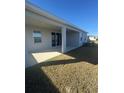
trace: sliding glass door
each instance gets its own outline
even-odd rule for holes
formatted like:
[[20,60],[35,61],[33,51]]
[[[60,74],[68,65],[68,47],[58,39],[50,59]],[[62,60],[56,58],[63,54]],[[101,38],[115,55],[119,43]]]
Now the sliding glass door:
[[52,47],[60,46],[61,44],[61,33],[57,33],[53,32],[51,33],[52,37]]

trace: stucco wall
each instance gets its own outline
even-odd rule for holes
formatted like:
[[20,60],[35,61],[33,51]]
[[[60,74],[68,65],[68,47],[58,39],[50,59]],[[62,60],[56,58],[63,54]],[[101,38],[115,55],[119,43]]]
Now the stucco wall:
[[88,38],[87,35],[87,33],[83,33],[83,37],[84,43],[86,43]]
[[[52,39],[51,34],[51,32],[61,32],[61,30],[57,30],[47,29],[39,27],[28,25],[26,25],[25,28],[25,63],[26,61],[25,65],[26,67],[31,66],[35,64],[37,64],[36,61],[31,54],[33,52],[41,51],[47,49],[52,48],[52,44],[51,44],[52,42],[51,37]],[[71,47],[75,46],[73,47],[77,46],[77,47],[82,45],[82,42],[84,42],[84,40],[82,41],[80,41],[80,37],[82,37],[82,32],[68,31],[67,30],[66,37],[67,35],[66,40],[67,47],[68,46],[73,46]],[[42,36],[42,42],[40,43],[34,43],[34,39],[32,35],[32,34],[34,30],[39,31],[41,32]],[[83,37],[86,37],[86,34],[83,34]]]
[[67,31],[66,35],[67,37],[66,36],[67,40],[66,38],[67,43],[66,41],[67,46],[79,46],[79,32],[71,31]]
[[[83,32],[80,32],[79,37],[79,45],[81,46],[83,44],[83,40],[82,35]],[[82,39],[81,40],[81,38],[82,38]]]
[[[87,42],[87,33],[81,32],[80,33],[79,44],[80,46]],[[81,38],[82,38],[82,39],[81,40]]]
[[[80,44],[86,43],[87,41],[87,33],[81,32],[80,35]],[[82,41],[81,39],[82,36]]]
[[[25,40],[26,45],[25,43],[27,49],[29,52],[42,51],[42,50],[52,48],[51,44],[52,46],[51,42],[52,44],[51,39],[51,32],[61,32],[57,30],[50,30],[46,29],[33,26],[26,26],[25,32],[26,30],[25,34],[25,38],[26,42]],[[34,30],[39,31],[40,31],[42,35],[41,40],[42,38],[41,43],[34,43],[34,37],[33,39],[32,34]]]
[[[47,49],[52,48],[52,46],[51,42],[52,44],[51,39],[51,32],[61,32],[57,30],[50,30],[46,29],[33,26],[26,25],[25,28],[25,67],[31,66],[35,64],[37,64],[35,60],[31,54],[33,52],[41,51]],[[34,30],[40,31],[42,35],[42,42],[40,43],[34,43],[34,37],[33,39],[32,34]]]
[[[66,36],[67,34],[67,41],[66,39],[67,43],[66,41],[67,46],[74,46],[74,47],[83,45],[83,43],[87,42],[87,38],[86,40],[87,36],[87,34],[83,32],[67,31]],[[82,39],[81,40],[81,38],[82,38]]]

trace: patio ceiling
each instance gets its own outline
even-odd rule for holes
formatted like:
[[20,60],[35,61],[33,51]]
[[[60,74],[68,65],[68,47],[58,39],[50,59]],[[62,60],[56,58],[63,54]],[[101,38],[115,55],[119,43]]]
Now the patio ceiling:
[[42,21],[40,20],[36,17],[26,15],[25,18],[25,24],[27,25],[31,25],[35,26],[49,29],[54,29],[59,30],[62,29],[58,26],[52,24],[45,21]]

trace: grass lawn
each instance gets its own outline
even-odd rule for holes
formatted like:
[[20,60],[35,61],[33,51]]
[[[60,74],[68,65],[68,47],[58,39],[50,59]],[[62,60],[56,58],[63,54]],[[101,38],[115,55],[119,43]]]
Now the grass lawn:
[[32,67],[26,69],[25,76],[25,81],[26,93],[97,93],[98,85],[98,47],[96,46],[89,47],[85,46],[86,47],[81,47],[77,49],[73,50],[69,52],[56,57],[51,59],[46,62],[38,64]]

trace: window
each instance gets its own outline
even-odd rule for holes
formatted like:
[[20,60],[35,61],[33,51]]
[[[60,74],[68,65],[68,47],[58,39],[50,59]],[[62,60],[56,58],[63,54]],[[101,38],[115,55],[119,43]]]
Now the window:
[[41,43],[41,32],[39,31],[33,31],[33,33],[34,43]]

